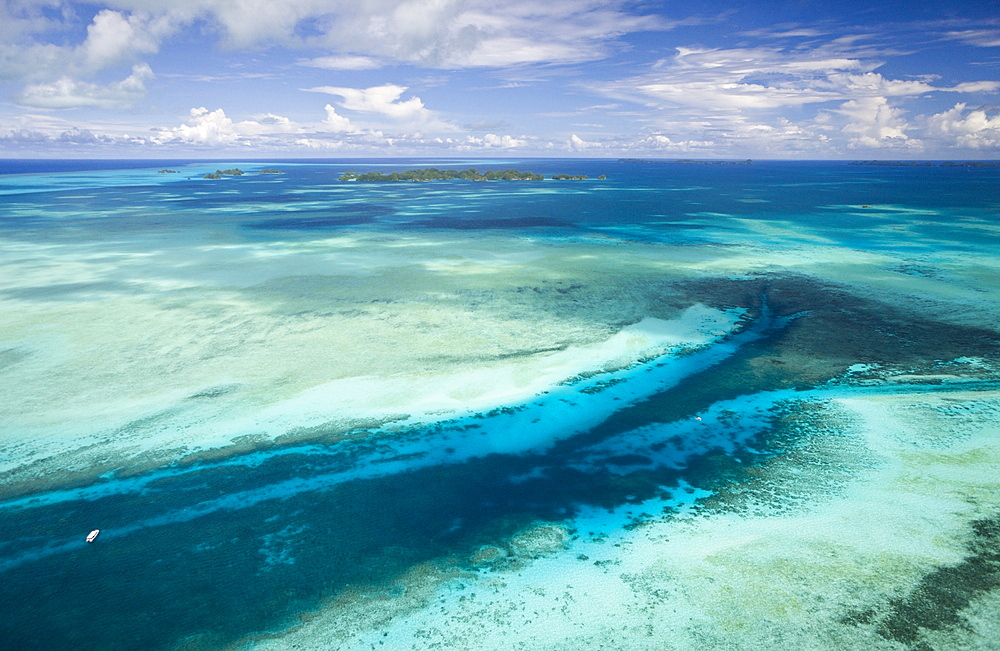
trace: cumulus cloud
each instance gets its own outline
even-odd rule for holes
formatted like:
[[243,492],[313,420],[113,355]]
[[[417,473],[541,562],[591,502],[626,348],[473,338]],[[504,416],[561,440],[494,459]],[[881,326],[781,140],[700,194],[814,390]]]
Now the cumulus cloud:
[[526,146],[529,142],[527,138],[523,137],[515,137],[508,135],[500,135],[489,133],[481,138],[473,136],[468,136],[465,145],[469,148],[496,149],[513,149]]
[[957,103],[952,109],[933,115],[928,121],[928,133],[943,139],[951,146],[981,150],[1000,148],[1000,115],[989,117],[984,109],[967,110],[966,103]]
[[568,145],[568,150],[580,152],[595,147],[599,143],[586,141],[574,133],[571,136]]
[[356,130],[348,118],[338,114],[333,106],[329,104],[325,105],[326,117],[322,122],[330,131],[337,132],[355,132]]
[[66,76],[51,83],[28,85],[16,98],[17,103],[23,106],[58,109],[81,108],[88,107],[92,108],[115,109],[130,108],[146,95],[146,82],[154,78],[152,70],[145,64],[139,64],[133,67],[132,74],[120,81],[104,86],[88,82],[78,81]]
[[846,102],[837,112],[848,117],[849,123],[841,130],[850,136],[850,145],[854,147],[889,147],[914,146],[920,144],[910,139],[906,132],[908,125],[902,117],[902,111],[889,105],[886,97],[868,97]]
[[98,70],[126,61],[133,60],[137,55],[154,53],[158,51],[161,39],[172,31],[171,21],[164,17],[154,19],[144,16],[134,15],[125,15],[118,12],[105,9],[96,14],[88,28],[86,39],[79,49],[87,67]]
[[214,145],[235,143],[242,136],[236,129],[233,122],[221,108],[210,112],[204,107],[191,109],[190,114],[191,118],[188,123],[162,133],[161,142],[174,139],[190,143]]
[[287,117],[270,113],[254,116],[250,119],[238,121],[232,119],[221,107],[211,111],[203,106],[191,109],[186,123],[173,127],[158,128],[150,141],[158,145],[190,145],[200,147],[231,147],[279,150],[300,147],[311,149],[357,149],[361,147],[385,147],[397,141],[415,141],[419,138],[405,134],[387,137],[377,129],[359,129],[347,118],[338,114],[335,108],[328,104],[325,108],[325,118],[316,122],[297,122]]
[[178,142],[195,145],[220,146],[232,145],[249,146],[267,144],[271,138],[278,135],[299,132],[302,128],[286,117],[270,114],[263,115],[254,120],[235,122],[221,108],[211,111],[204,107],[190,109],[190,118],[187,123],[176,127],[159,129],[153,141],[157,144]]
[[59,33],[71,28],[76,14],[67,7],[62,23],[47,13],[44,18],[30,12],[27,7],[35,5],[24,3],[12,8],[5,3],[0,19],[5,28],[0,28],[0,78],[29,80],[62,77],[77,78],[123,64],[133,64],[143,56],[157,52],[163,40],[181,26],[168,12],[150,13],[125,13],[103,8],[92,19],[86,29],[86,36],[80,43],[47,42],[49,32]]

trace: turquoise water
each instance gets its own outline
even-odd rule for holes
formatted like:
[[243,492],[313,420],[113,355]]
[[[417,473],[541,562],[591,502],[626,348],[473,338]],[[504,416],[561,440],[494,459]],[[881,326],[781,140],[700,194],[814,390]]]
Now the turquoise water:
[[[1000,449],[999,331],[1000,167],[868,167],[840,162],[760,162],[732,165],[546,159],[473,161],[5,161],[0,167],[0,522],[1,636],[11,648],[434,648],[755,648],[782,640],[799,648],[986,648],[995,643],[999,581],[987,560],[996,554]],[[390,171],[429,166],[586,174],[588,181],[342,183],[343,171]],[[233,166],[246,175],[206,181],[203,174]]]

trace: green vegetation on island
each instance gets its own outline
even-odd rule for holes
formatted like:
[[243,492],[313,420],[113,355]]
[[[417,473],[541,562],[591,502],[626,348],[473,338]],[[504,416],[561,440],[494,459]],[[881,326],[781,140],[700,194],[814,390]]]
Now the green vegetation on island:
[[263,174],[283,174],[283,171],[277,169],[269,168],[260,169],[258,173]]
[[405,181],[418,182],[440,180],[469,180],[474,181],[511,180],[544,180],[543,175],[511,169],[500,171],[488,170],[482,173],[473,167],[466,170],[443,170],[435,168],[424,168],[386,174],[379,172],[360,173],[352,170],[344,172],[338,180],[343,181],[376,182],[392,182]]
[[162,169],[157,172],[160,174],[175,174],[180,172],[177,170],[166,169]]
[[243,171],[237,168],[231,168],[233,169],[221,170],[217,170],[213,173],[207,174],[202,178],[214,180],[220,179],[224,176],[240,176],[245,175]]
[[[544,180],[544,175],[512,169],[502,170],[488,170],[480,173],[476,168],[470,168],[466,170],[445,170],[434,168],[423,168],[390,173],[374,172],[361,173],[354,170],[345,171],[338,179],[341,181],[376,182],[398,182],[403,181],[418,182],[444,180],[491,181],[499,180],[504,181],[533,181]],[[559,174],[550,178],[558,180],[587,180],[588,176]],[[599,175],[598,179],[606,179],[606,175]]]

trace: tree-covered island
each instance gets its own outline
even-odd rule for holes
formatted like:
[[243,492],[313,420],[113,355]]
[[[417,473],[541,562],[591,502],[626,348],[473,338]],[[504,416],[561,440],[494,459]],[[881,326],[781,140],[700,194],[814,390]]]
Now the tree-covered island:
[[[532,181],[545,180],[543,175],[530,172],[525,172],[513,169],[503,170],[488,170],[481,173],[475,168],[470,168],[466,170],[443,170],[435,168],[424,168],[390,173],[374,172],[360,173],[354,170],[346,171],[339,177],[339,181],[378,182],[395,182],[404,181],[417,182],[443,180],[491,181],[497,180],[510,181]],[[578,180],[588,178],[584,176],[555,175],[551,178],[560,178]]]
[[220,179],[224,176],[240,176],[245,175],[243,171],[237,168],[231,168],[233,169],[221,170],[217,170],[213,173],[207,174],[202,178],[214,180]]

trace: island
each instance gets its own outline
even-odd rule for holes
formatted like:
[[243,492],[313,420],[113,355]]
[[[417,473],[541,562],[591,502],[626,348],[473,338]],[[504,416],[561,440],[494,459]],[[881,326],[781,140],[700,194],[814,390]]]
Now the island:
[[940,162],[921,160],[856,160],[849,163],[851,165],[881,166],[906,167],[1000,167],[1000,161],[946,161]]
[[945,161],[940,164],[941,167],[1000,167],[1000,161],[968,161],[964,162],[954,161]]
[[164,169],[162,169],[157,172],[160,174],[173,174],[180,173],[178,170]]
[[283,171],[277,169],[269,168],[266,168],[259,170],[258,174],[283,174]]
[[[441,180],[500,181],[536,181],[545,179],[544,175],[512,169],[502,170],[488,170],[480,173],[476,168],[470,168],[466,170],[443,170],[436,168],[423,168],[390,173],[374,172],[361,173],[354,170],[345,171],[338,179],[341,181],[376,182],[397,182],[402,181],[419,182]],[[557,180],[586,180],[588,176],[559,174],[551,177]],[[605,179],[606,175],[600,175],[597,179]]]
[[237,168],[231,168],[233,169],[221,170],[217,170],[212,173],[207,174],[202,178],[214,180],[220,179],[224,176],[240,176],[245,175],[243,171]]
[[524,172],[512,169],[500,171],[488,170],[482,174],[475,168],[470,168],[466,170],[443,170],[435,168],[424,168],[386,174],[379,172],[360,173],[352,170],[344,172],[338,180],[343,181],[376,182],[392,182],[405,181],[418,182],[440,180],[461,180],[482,181],[505,180],[509,181],[518,180],[543,180],[544,176],[530,172]]
[[695,159],[654,159],[632,158],[622,158],[617,161],[623,163],[656,164],[686,164],[709,165],[745,165],[752,164],[752,159],[740,160]]
[[850,162],[849,165],[876,166],[907,167],[925,167],[934,166],[934,162],[926,161],[878,160],[856,160]]

